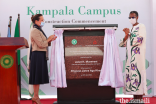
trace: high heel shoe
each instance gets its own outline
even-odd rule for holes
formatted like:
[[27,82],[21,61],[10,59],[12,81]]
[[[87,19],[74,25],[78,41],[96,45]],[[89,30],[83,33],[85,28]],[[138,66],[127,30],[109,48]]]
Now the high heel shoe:
[[37,104],[41,104],[40,100],[41,99],[37,98],[38,99],[32,98],[32,104],[36,104],[35,103]]

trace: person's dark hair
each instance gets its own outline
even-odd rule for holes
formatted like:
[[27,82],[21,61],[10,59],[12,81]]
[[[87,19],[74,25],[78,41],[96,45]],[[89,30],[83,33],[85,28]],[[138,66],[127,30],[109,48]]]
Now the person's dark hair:
[[131,11],[130,14],[135,13],[137,17],[139,16],[137,11]]
[[40,16],[44,16],[41,14],[36,14],[37,15],[33,15],[31,18],[31,19],[34,24],[37,19],[39,22]]

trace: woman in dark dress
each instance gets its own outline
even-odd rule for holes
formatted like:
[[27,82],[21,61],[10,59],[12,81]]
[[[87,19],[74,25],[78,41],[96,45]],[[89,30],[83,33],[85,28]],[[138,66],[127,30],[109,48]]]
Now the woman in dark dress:
[[47,37],[43,31],[42,28],[44,24],[44,19],[42,15],[43,14],[36,14],[36,15],[32,17],[32,21],[34,24],[33,29],[31,31],[30,38],[31,36],[31,41],[30,58],[30,71],[29,84],[32,84],[34,89],[34,95],[32,99],[32,103],[34,103],[41,104],[38,93],[39,91],[39,85],[41,84],[45,84],[49,83],[48,69],[47,65],[48,55],[48,47],[51,42],[57,38],[55,35],[51,35],[48,39]]

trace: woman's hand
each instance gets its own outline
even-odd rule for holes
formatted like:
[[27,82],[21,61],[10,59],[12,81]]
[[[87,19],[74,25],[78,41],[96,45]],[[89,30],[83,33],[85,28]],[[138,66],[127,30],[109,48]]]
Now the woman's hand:
[[124,41],[126,41],[128,38],[129,33],[129,31],[130,33],[129,28],[124,28],[123,30],[125,33]]
[[124,28],[123,31],[124,31],[126,36],[128,35],[130,31],[129,32],[129,28]]
[[49,36],[47,40],[48,42],[48,43],[52,41],[55,36],[56,35],[53,35]]
[[58,36],[54,36],[52,40],[52,41],[56,39],[57,37]]
[[49,36],[48,40],[47,38],[48,43],[56,39],[58,37],[54,35],[50,35],[52,36]]

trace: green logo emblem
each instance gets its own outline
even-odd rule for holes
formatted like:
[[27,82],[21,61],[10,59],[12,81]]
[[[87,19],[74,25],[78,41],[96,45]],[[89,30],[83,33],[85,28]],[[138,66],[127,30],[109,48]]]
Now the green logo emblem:
[[12,66],[14,62],[13,58],[11,57],[13,56],[8,55],[4,55],[1,59],[1,61],[0,62],[2,67],[4,68],[8,68],[12,67]]
[[70,42],[74,45],[78,44],[77,43],[77,40],[75,39],[74,39]]

